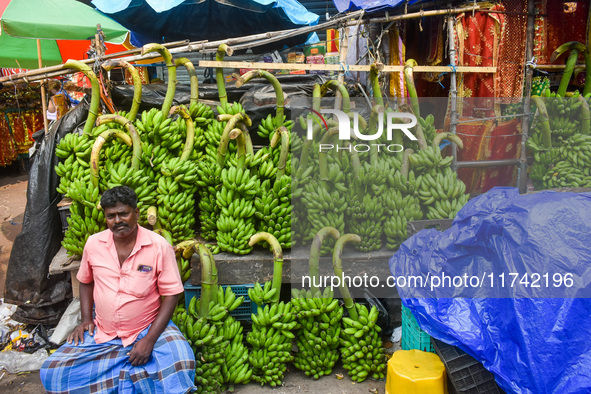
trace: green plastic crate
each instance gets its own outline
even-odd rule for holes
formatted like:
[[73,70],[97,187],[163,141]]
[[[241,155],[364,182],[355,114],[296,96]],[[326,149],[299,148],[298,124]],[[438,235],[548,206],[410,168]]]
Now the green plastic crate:
[[404,350],[418,349],[423,351],[435,353],[434,347],[431,342],[431,337],[424,331],[420,328],[415,318],[409,309],[402,305],[402,327],[401,348]]
[[[229,313],[237,320],[246,320],[251,321],[251,313],[257,314],[257,304],[251,301],[248,295],[248,289],[254,287],[254,284],[245,284],[243,285],[223,285],[224,291],[229,286],[230,286],[237,297],[244,296],[244,301],[239,307]],[[201,286],[191,285],[189,280],[184,284],[185,302],[185,307],[188,309],[190,301],[194,296],[198,298],[200,297],[201,290]]]

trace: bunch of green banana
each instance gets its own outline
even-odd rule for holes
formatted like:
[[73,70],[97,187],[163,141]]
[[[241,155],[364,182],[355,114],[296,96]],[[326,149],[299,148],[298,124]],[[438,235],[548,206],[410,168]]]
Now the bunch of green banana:
[[229,168],[224,168],[221,175],[222,185],[221,189],[216,193],[216,204],[222,209],[216,224],[218,230],[216,236],[218,243],[222,251],[229,251],[238,254],[248,254],[252,249],[248,244],[250,237],[255,234],[256,230],[254,216],[256,209],[254,205],[254,197],[258,191],[260,183],[256,175],[253,175],[248,168],[230,166]]
[[[369,376],[376,380],[385,378],[386,359],[380,336],[381,328],[377,325],[378,311],[374,305],[369,312],[366,306],[354,302],[345,281],[342,281],[340,289],[349,316],[342,319],[343,325],[340,335],[341,355],[343,366],[353,381],[362,382]],[[336,242],[333,254],[333,260],[334,276],[343,277],[342,256],[344,245],[349,242],[356,243],[362,241],[357,234],[344,234]]]
[[70,256],[76,256],[81,257],[86,242],[89,236],[105,229],[105,221],[104,212],[98,208],[100,198],[99,193],[99,188],[80,179],[75,179],[70,185],[66,195],[74,200],[70,207],[70,215],[67,220],[68,224],[68,228],[65,233],[62,241],[62,245],[66,250]]
[[384,379],[385,375],[386,362],[385,353],[379,333],[381,330],[377,324],[378,312],[376,307],[372,306],[369,312],[366,306],[356,303],[355,307],[357,311],[357,320],[350,317],[343,317],[343,328],[341,332],[341,355],[343,366],[353,381],[361,382],[369,376],[375,380]]
[[170,232],[173,238],[175,244],[183,240],[193,237],[194,233],[195,219],[194,215],[195,209],[195,203],[194,194],[186,190],[172,177],[163,176],[158,180],[157,193],[157,204],[158,208],[157,212],[158,222],[160,227]]
[[457,178],[457,174],[448,167],[442,172],[438,172],[435,177],[428,173],[423,176],[418,195],[424,210],[427,219],[439,219],[454,218],[457,213],[468,201],[469,195],[465,194],[465,184]]
[[261,123],[259,124],[257,134],[262,137],[270,139],[277,129],[282,126],[286,127],[287,129],[291,131],[293,127],[294,123],[292,120],[286,120],[286,116],[284,114],[281,120],[271,114],[270,114],[265,118],[261,119]]
[[565,141],[564,148],[559,150],[562,159],[570,162],[572,166],[583,170],[587,168],[591,167],[591,135],[577,134],[572,136],[569,140]]
[[407,227],[408,221],[418,220],[422,219],[423,215],[420,203],[418,198],[411,194],[404,195],[400,189],[388,189],[383,198],[383,202],[386,207],[386,214],[387,218],[384,224],[384,232],[386,236],[386,246],[390,249],[396,249],[408,238],[407,233]]
[[190,115],[193,120],[196,124],[196,127],[206,128],[208,124],[212,122],[214,118],[214,114],[212,108],[205,104],[195,101],[190,103],[189,110]]
[[291,177],[285,175],[274,181],[273,187],[270,187],[271,181],[267,180],[262,183],[260,189],[262,194],[255,199],[254,204],[256,209],[255,216],[258,221],[257,228],[259,232],[267,232],[273,234],[278,240],[282,248],[291,248],[292,244],[291,237],[291,214],[292,210],[291,201]]
[[576,187],[591,187],[591,167],[578,168],[574,166],[568,161],[559,161],[554,167],[550,168],[542,180],[544,188]]
[[437,147],[429,146],[424,149],[420,150],[416,153],[412,154],[409,158],[413,170],[420,173],[427,172],[434,174],[438,171],[443,168],[449,167],[453,161],[453,157],[451,156],[444,158],[442,157],[438,146]]
[[[324,227],[333,227],[342,232],[345,230],[345,212],[347,211],[349,202],[346,193],[341,192],[335,188],[327,189],[327,187],[320,182],[311,182],[305,186],[302,195],[302,202],[306,208],[307,218],[310,224],[310,232],[303,235],[303,240],[306,242],[312,239],[317,232]],[[330,251],[330,246],[328,249],[323,247],[323,253]]]
[[343,309],[338,300],[333,299],[333,292],[328,288],[321,294],[303,290],[299,293],[296,289],[292,289],[292,299],[293,309],[297,316],[299,327],[296,332],[296,344],[298,348],[294,361],[295,367],[303,371],[308,376],[318,379],[323,376],[327,376],[331,374],[333,368],[339,357],[338,349],[340,344],[339,338],[341,334],[341,321],[343,314]]
[[248,360],[253,368],[252,379],[263,385],[267,383],[274,387],[281,385],[287,366],[294,358],[291,354],[292,342],[294,335],[291,331],[296,327],[295,315],[291,311],[292,307],[291,303],[278,302],[271,305],[258,306],[256,315],[252,314],[253,325],[252,330],[247,336],[247,341],[253,346]]

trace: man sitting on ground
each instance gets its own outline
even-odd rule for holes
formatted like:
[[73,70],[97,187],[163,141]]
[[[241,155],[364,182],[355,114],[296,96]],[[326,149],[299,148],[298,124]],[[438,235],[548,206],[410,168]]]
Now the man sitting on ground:
[[[81,324],[71,333],[66,343],[45,361],[40,374],[44,386],[48,393],[133,393],[189,393],[194,391],[195,361],[191,347],[177,328],[170,320],[183,288],[173,249],[161,236],[138,225],[137,196],[128,186],[118,186],[104,192],[100,202],[104,211],[108,229],[91,236],[86,243],[77,277],[80,283]],[[93,320],[93,306],[96,315]]]

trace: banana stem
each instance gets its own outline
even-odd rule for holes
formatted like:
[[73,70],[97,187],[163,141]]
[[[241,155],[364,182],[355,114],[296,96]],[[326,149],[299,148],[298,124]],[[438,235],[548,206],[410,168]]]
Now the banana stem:
[[341,279],[340,291],[351,319],[358,321],[358,314],[348,288],[343,278],[342,257],[343,248],[346,243],[351,242],[357,243],[361,242],[361,238],[355,234],[344,234],[336,242],[333,253],[333,264],[334,274]]
[[[323,186],[328,180],[328,165],[327,152],[321,150],[319,153],[319,178]],[[333,137],[339,133],[339,128],[330,128],[324,135],[319,144],[328,144]]]
[[[216,79],[218,88],[219,100],[222,107],[224,107],[227,103],[227,94],[226,92],[224,75],[222,66],[221,67],[216,68]],[[216,54],[216,61],[223,61],[225,54],[232,56],[233,52],[232,48],[225,44],[221,44],[218,48]]]
[[148,223],[152,226],[154,226],[158,220],[157,209],[157,207],[155,206],[149,206],[147,210],[147,219]]
[[131,74],[134,86],[134,93],[133,98],[132,105],[128,114],[127,115],[127,119],[131,121],[135,121],[141,103],[142,93],[142,84],[141,79],[137,70],[135,67],[126,61],[121,59],[111,59],[106,62],[102,64],[102,68],[107,71],[109,71],[116,67],[120,67],[124,68]]
[[274,89],[276,97],[276,110],[275,125],[282,125],[284,121],[284,96],[282,87],[278,80],[275,76],[268,72],[263,70],[251,70],[238,78],[236,82],[236,87],[240,87],[249,81],[253,78],[257,77],[261,77],[266,79],[270,82]]
[[573,48],[570,52],[566,62],[565,68],[562,75],[558,89],[556,94],[561,97],[565,97],[570,80],[574,71],[574,68],[576,64],[579,52],[577,49]]
[[[584,52],[585,64],[586,68],[585,73],[585,83],[582,96],[585,96],[590,93],[591,93],[591,53],[587,47]],[[591,28],[587,29],[591,31]],[[591,8],[590,11],[591,13]]]
[[133,143],[132,166],[135,170],[140,170],[140,160],[142,153],[142,144],[141,139],[137,131],[130,120],[120,115],[115,114],[101,115],[96,121],[96,125],[99,126],[103,124],[113,122],[118,124],[124,127],[131,137]]
[[185,120],[187,127],[185,144],[182,151],[180,159],[182,161],[186,161],[192,153],[194,146],[195,132],[194,123],[187,109],[183,106],[173,106],[170,111],[170,115],[179,114]]
[[172,247],[173,243],[174,245],[172,236],[170,232],[164,229],[160,228],[157,228],[153,230],[153,231],[158,234],[165,238],[165,239]]
[[224,167],[225,161],[225,157],[227,153],[228,146],[230,138],[229,135],[232,130],[236,128],[238,122],[243,121],[247,121],[251,120],[243,113],[239,113],[232,116],[230,120],[227,123],[222,134],[217,154],[217,163],[220,168]]
[[184,57],[175,59],[175,67],[183,66],[185,67],[190,77],[190,106],[194,103],[198,102],[199,97],[198,90],[198,76],[195,68],[193,64],[189,59]]
[[454,143],[459,147],[457,148],[463,149],[463,142],[459,136],[455,134],[451,133],[447,133],[447,137],[446,137],[450,142]]
[[209,304],[213,296],[212,292],[214,259],[212,254],[206,246],[202,244],[198,244],[194,246],[195,251],[199,254],[201,266],[201,291],[199,316],[206,317],[209,315]]
[[438,134],[434,137],[433,144],[433,149],[434,147],[436,151],[439,151],[439,146],[443,140],[447,138],[449,133],[443,132]]
[[[369,125],[368,129],[370,134],[375,134],[377,126],[379,114],[384,112],[384,107],[381,105],[373,105],[369,121]],[[373,149],[370,153],[370,163],[372,167],[377,166],[378,162],[378,153],[377,149]]]
[[413,59],[410,59],[405,62],[404,74],[407,90],[410,98],[412,110],[414,114],[417,118],[420,117],[420,108],[418,100],[418,97],[414,80],[413,71],[414,66],[417,66],[417,62]]
[[405,150],[403,155],[401,167],[401,174],[403,178],[403,179],[408,180],[409,168],[410,163],[409,161],[409,157],[415,152],[410,148]]
[[243,168],[245,163],[246,150],[246,146],[245,137],[243,131],[239,128],[235,128],[230,131],[229,138],[232,139],[236,139],[237,143],[237,152],[236,156],[237,160],[237,168]]
[[249,133],[248,129],[244,123],[240,122],[238,124],[238,128],[241,130],[244,137],[245,146],[246,154],[251,156],[252,158],[254,155],[254,150],[252,140]]
[[319,268],[319,262],[321,246],[323,241],[326,236],[330,236],[336,240],[340,237],[340,233],[336,228],[332,227],[324,227],[318,231],[313,240],[310,250],[309,271],[309,275],[312,282],[312,290],[314,295],[319,293],[319,288],[318,284],[320,283]]
[[249,246],[253,246],[258,243],[265,241],[269,243],[273,251],[274,267],[272,287],[277,290],[270,301],[271,304],[275,304],[279,301],[282,281],[283,259],[282,249],[277,239],[272,234],[265,232],[261,232],[252,236],[249,241]]
[[378,74],[383,68],[383,63],[372,63],[370,67],[370,79],[372,87],[373,92],[373,96],[375,100],[375,104],[383,106],[384,104],[383,98],[380,87],[379,82]]
[[544,147],[548,149],[552,148],[551,137],[551,131],[549,119],[547,110],[544,102],[542,98],[536,95],[531,96],[531,98],[534,102],[538,110],[541,119],[542,135],[542,140]]
[[74,60],[69,59],[63,66],[63,68],[72,69],[83,72],[91,81],[91,99],[89,111],[83,132],[85,134],[90,134],[94,126],[95,121],[98,115],[100,103],[100,93],[98,80],[95,73],[92,70],[87,64]]
[[342,110],[346,113],[350,113],[350,97],[346,88],[344,84],[337,80],[329,80],[322,85],[321,90],[321,96],[324,96],[329,89],[335,90],[339,91],[343,99],[342,102]]
[[142,47],[141,54],[142,56],[148,53],[156,51],[164,58],[168,71],[168,83],[167,90],[163,104],[162,109],[161,109],[164,114],[169,113],[171,107],[173,102],[175,93],[177,80],[176,71],[176,67],[173,61],[172,55],[167,48],[160,44],[153,43],[151,44],[147,44]]
[[579,95],[577,100],[581,101],[581,108],[582,112],[581,121],[581,129],[580,133],[584,135],[585,135],[589,134],[591,127],[591,114],[589,106],[584,96]]
[[119,129],[108,129],[100,134],[97,138],[93,144],[91,152],[90,165],[90,176],[91,182],[94,187],[98,187],[99,181],[99,168],[100,152],[103,146],[111,137],[115,136],[121,139],[125,143],[129,146],[133,145],[132,144],[132,140],[126,133]]
[[290,135],[289,131],[286,127],[282,126],[274,133],[270,145],[273,149],[280,140],[281,144],[280,156],[278,162],[276,177],[277,180],[281,178],[285,173],[285,169],[289,153]]
[[[359,179],[359,175],[361,170],[361,165],[358,153],[355,149],[351,149],[351,161],[352,171],[354,175],[355,179]],[[352,145],[347,141],[345,144],[348,145]]]
[[[310,152],[317,134],[321,128],[321,124],[313,124],[313,135],[311,139],[306,139],[303,145],[301,154],[300,159],[300,166],[302,169],[306,169],[308,165],[308,161]],[[318,84],[313,84],[313,92],[312,107],[314,111],[319,112],[321,105],[321,86]],[[306,124],[301,127],[306,130],[307,126]]]

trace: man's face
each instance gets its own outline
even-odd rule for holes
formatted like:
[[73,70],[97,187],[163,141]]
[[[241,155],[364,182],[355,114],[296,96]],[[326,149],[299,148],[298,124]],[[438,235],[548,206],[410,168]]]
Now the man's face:
[[130,206],[120,202],[115,207],[105,208],[105,216],[107,227],[112,231],[115,238],[124,238],[134,231],[136,229],[138,214],[139,213],[138,208],[133,208]]

